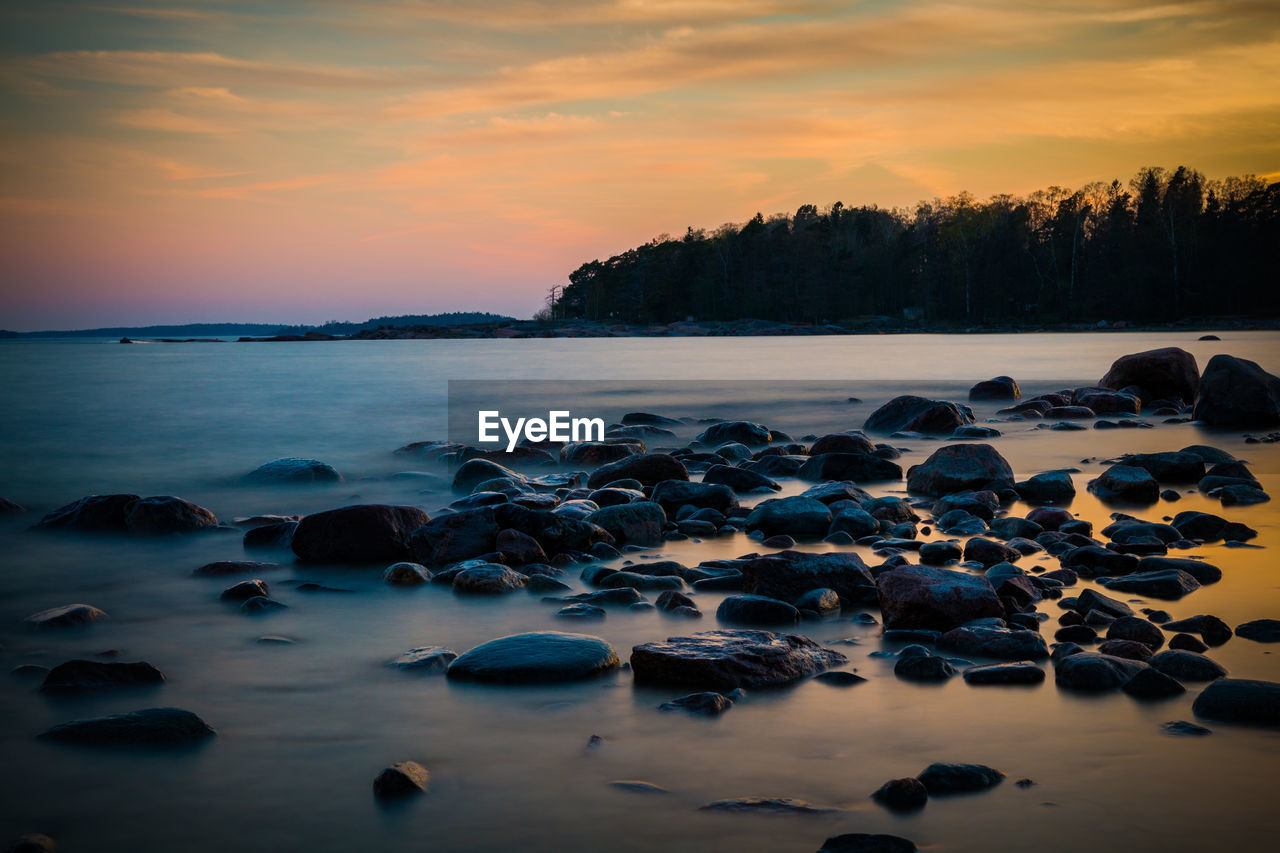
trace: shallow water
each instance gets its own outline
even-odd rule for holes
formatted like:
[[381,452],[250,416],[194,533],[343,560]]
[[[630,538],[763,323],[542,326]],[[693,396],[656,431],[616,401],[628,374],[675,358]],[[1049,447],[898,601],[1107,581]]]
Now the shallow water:
[[[381,585],[377,570],[286,567],[264,576],[290,610],[254,620],[215,600],[228,581],[194,579],[189,570],[210,560],[246,558],[236,532],[153,540],[35,535],[23,529],[42,513],[88,493],[180,494],[228,518],[262,512],[301,513],[359,501],[411,502],[433,512],[451,499],[428,480],[389,477],[415,466],[390,451],[410,441],[444,437],[447,379],[728,380],[740,389],[729,403],[690,393],[690,385],[653,382],[648,393],[619,400],[573,388],[583,405],[672,415],[743,414],[797,436],[859,426],[871,410],[896,393],[923,392],[959,399],[976,380],[1011,373],[1027,395],[1094,382],[1121,353],[1182,345],[1204,365],[1214,352],[1231,352],[1280,371],[1280,334],[1225,332],[1221,343],[1195,342],[1192,332],[1071,335],[377,342],[123,346],[89,341],[0,341],[0,494],[32,509],[0,530],[0,664],[54,663],[111,649],[158,666],[169,680],[156,690],[53,701],[10,675],[0,680],[0,833],[47,831],[68,850],[490,850],[708,850],[811,851],[841,832],[892,832],[937,850],[1266,849],[1279,829],[1279,732],[1215,723],[1207,738],[1170,738],[1159,724],[1189,718],[1196,688],[1176,699],[1142,705],[1119,693],[1093,697],[1062,693],[1051,683],[1029,688],[912,685],[892,677],[891,662],[867,656],[881,647],[878,630],[842,618],[800,627],[820,642],[856,637],[856,645],[835,645],[869,681],[846,691],[810,681],[782,691],[756,692],[715,721],[656,712],[657,705],[681,692],[634,687],[626,671],[581,686],[505,689],[406,675],[383,664],[412,646],[445,645],[463,650],[493,637],[525,630],[580,630],[607,638],[624,657],[636,643],[714,627],[718,594],[701,593],[699,623],[621,610],[588,627],[566,626],[534,595],[475,601],[436,587],[405,591]],[[1080,460],[1208,442],[1246,459],[1269,493],[1280,494],[1280,446],[1244,444],[1241,434],[1162,424],[1151,430],[1049,432],[1018,422],[993,441],[1021,477],[1066,464],[1081,467],[1073,511],[1102,527],[1110,511],[1082,489],[1101,466]],[[1177,602],[1150,602],[1176,617],[1213,612],[1231,624],[1280,614],[1280,514],[1274,503],[1225,510],[1196,493],[1140,514],[1152,518],[1187,509],[1216,511],[1258,529],[1260,550],[1207,546],[1195,552],[1224,569],[1224,579]],[[156,705],[188,707],[217,727],[220,737],[192,753],[142,755],[55,746],[33,740],[36,731],[65,720]],[[867,798],[882,783],[940,760],[987,763],[1010,777],[988,794],[935,799],[918,815],[896,817]],[[284,490],[244,487],[237,478],[260,463],[286,454],[324,458],[345,474],[344,484]],[[381,767],[409,757],[431,768],[432,794],[400,808],[379,808],[368,786]],[[837,809],[817,816],[717,815],[696,810],[707,801],[736,796],[791,796]],[[80,632],[32,635],[20,629],[26,614],[75,600],[95,604],[113,617]],[[1280,655],[1238,637],[1209,653],[1236,676],[1280,680]],[[652,553],[690,563],[758,550],[755,541],[736,536],[670,544]],[[940,441],[898,441],[904,468],[923,459]],[[670,794],[638,795],[604,783],[635,778],[666,787]],[[304,594],[289,585],[309,579],[355,590],[353,594]],[[263,633],[293,637],[292,647],[256,644]],[[998,406],[975,406],[981,424]]]

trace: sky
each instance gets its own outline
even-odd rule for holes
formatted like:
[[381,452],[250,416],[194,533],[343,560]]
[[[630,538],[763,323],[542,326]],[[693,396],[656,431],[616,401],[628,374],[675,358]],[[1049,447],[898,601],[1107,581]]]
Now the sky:
[[1214,178],[1252,173],[1280,180],[1280,4],[1272,0],[1063,0],[982,0],[978,2],[775,0],[329,0],[59,2],[55,0],[6,0],[0,7],[0,327],[21,330],[215,321],[308,323],[406,313],[479,309],[529,317],[576,266],[669,234],[834,202],[895,207],[969,190],[978,197],[1128,178],[1143,165],[1189,165]]

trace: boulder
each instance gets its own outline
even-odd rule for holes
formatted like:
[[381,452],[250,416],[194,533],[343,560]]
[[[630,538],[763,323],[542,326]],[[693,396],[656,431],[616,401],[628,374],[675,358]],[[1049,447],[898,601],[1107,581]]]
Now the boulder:
[[896,811],[909,811],[921,808],[927,803],[928,792],[923,783],[912,776],[888,781],[872,794],[872,798],[891,810]]
[[849,833],[827,838],[818,853],[914,853],[918,849],[914,843],[902,837],[885,834],[871,833]]
[[1036,631],[981,625],[956,627],[939,637],[938,647],[970,656],[994,658],[1009,661],[1034,661],[1049,658],[1049,652],[1043,637]]
[[341,482],[343,478],[339,472],[331,466],[319,460],[294,457],[284,457],[265,463],[246,475],[243,479],[249,483],[261,485],[291,484],[325,482]]
[[1005,777],[1004,773],[988,766],[976,764],[933,763],[917,776],[931,796],[951,794],[970,793],[989,789],[999,784]]
[[536,539],[528,534],[518,530],[508,528],[499,531],[495,539],[495,550],[504,556],[507,563],[514,565],[541,564],[546,562],[547,556],[542,547]]
[[44,610],[26,617],[24,623],[27,627],[39,630],[55,628],[69,628],[85,626],[107,616],[106,612],[98,608],[85,604],[70,604]]
[[946,631],[973,620],[990,617],[1004,618],[1004,608],[991,585],[985,578],[951,570],[921,566],[906,566],[885,572],[877,578],[878,599],[886,627],[892,629],[928,629]]
[[924,462],[907,470],[907,487],[909,492],[937,496],[945,495],[969,489],[985,489],[992,483],[1009,484],[1013,483],[1013,472],[1007,461],[992,447],[986,444],[954,444],[940,447]]
[[661,542],[667,518],[666,513],[659,504],[649,501],[639,501],[631,503],[602,508],[593,512],[586,517],[587,521],[600,527],[609,532],[619,544],[653,545]]
[[1100,692],[1118,689],[1148,665],[1142,662],[1095,653],[1080,652],[1061,659],[1055,668],[1055,681],[1059,687],[1088,692]]
[[36,529],[68,529],[83,532],[122,532],[126,530],[128,511],[141,496],[130,494],[113,494],[109,495],[91,495],[64,506],[48,514],[36,525]]
[[1136,504],[1144,505],[1156,503],[1159,499],[1159,482],[1145,469],[1123,464],[1114,464],[1099,477],[1088,484],[1088,490],[1105,502]]
[[169,747],[193,745],[215,735],[215,731],[196,714],[179,708],[164,707],[146,709],[123,714],[73,721],[57,725],[42,732],[38,737],[46,740],[83,745]]
[[1120,616],[1108,624],[1106,636],[1110,640],[1127,640],[1142,643],[1153,650],[1158,649],[1164,644],[1164,634],[1160,627],[1142,618],[1135,616]]
[[730,421],[712,424],[694,439],[701,444],[714,447],[728,442],[741,444],[750,448],[768,445],[772,439],[771,431],[761,424],[742,421]]
[[703,475],[702,483],[726,486],[738,494],[766,491],[780,491],[781,487],[776,481],[752,470],[721,464],[713,464]]
[[1216,662],[1201,654],[1189,651],[1170,649],[1154,655],[1149,662],[1153,668],[1181,682],[1199,682],[1210,681],[1227,676],[1227,670]]
[[158,669],[146,662],[136,662],[130,663],[95,661],[76,659],[59,664],[49,671],[40,687],[40,691],[65,693],[109,689],[153,686],[164,682],[164,676]]
[[809,449],[809,455],[814,456],[829,453],[854,453],[871,455],[875,452],[875,446],[865,435],[855,432],[845,432],[824,435],[813,442]]
[[1199,395],[1195,401],[1194,418],[1211,425],[1241,427],[1269,427],[1280,423],[1280,378],[1266,372],[1255,362],[1220,354],[1210,359],[1202,378]]
[[1136,699],[1147,700],[1162,699],[1180,695],[1185,693],[1185,689],[1178,681],[1159,671],[1148,666],[1134,674],[1122,687],[1123,691]]
[[634,646],[630,661],[636,682],[674,684],[723,691],[741,687],[749,689],[782,685],[847,662],[847,658],[838,652],[824,648],[806,637],[758,630],[718,630]]
[[794,496],[766,500],[756,505],[746,519],[745,525],[748,530],[760,530],[767,536],[785,534],[799,538],[821,538],[827,534],[832,520],[832,513],[826,504],[811,498]]
[[1118,391],[1130,386],[1138,386],[1151,395],[1151,399],[1176,399],[1189,404],[1194,400],[1201,385],[1201,379],[1194,356],[1178,347],[1167,347],[1123,356],[1115,361],[1098,383],[1101,387]]
[[162,535],[193,532],[217,526],[218,521],[212,512],[191,502],[172,496],[152,496],[138,499],[130,504],[125,516],[126,530],[133,535]]
[[1103,585],[1109,590],[1147,596],[1167,600],[1177,600],[1201,587],[1192,575],[1178,569],[1166,569],[1138,573],[1103,581]]
[[1215,583],[1221,579],[1222,575],[1221,569],[1210,563],[1200,560],[1159,556],[1149,556],[1139,560],[1137,568],[1138,572],[1173,571],[1180,571],[1190,575],[1201,585],[1206,585]]
[[1074,499],[1076,492],[1070,473],[1063,471],[1051,471],[1038,474],[1026,480],[1016,483],[1014,487],[1022,499],[1028,503],[1037,504],[1068,504]]
[[718,716],[733,706],[734,700],[721,693],[708,691],[690,694],[661,704],[658,709],[665,712],[681,711],[702,716]]
[[432,646],[415,648],[388,662],[388,666],[409,672],[418,673],[435,673],[444,672],[452,661],[458,657],[457,652],[449,648]]
[[1203,690],[1192,705],[1193,713],[1202,718],[1219,721],[1271,726],[1280,726],[1280,683],[1257,680],[1222,678],[1213,682]]
[[517,484],[526,481],[524,476],[502,465],[483,458],[473,458],[462,463],[455,472],[452,482],[452,491],[458,494],[469,494],[480,484],[492,480],[507,480]]
[[382,770],[373,781],[373,790],[376,797],[381,800],[395,800],[424,793],[429,789],[429,773],[426,768],[414,761],[402,761]]
[[554,632],[533,632],[502,637],[482,644],[461,655],[448,666],[447,675],[452,679],[512,684],[532,684],[577,681],[593,677],[618,667],[618,655],[609,644],[597,637],[579,634]]
[[894,675],[904,680],[925,683],[945,681],[956,675],[957,671],[955,667],[943,657],[931,655],[926,652],[918,655],[901,656],[896,662],[894,668]]
[[863,453],[824,453],[807,458],[795,472],[795,476],[808,482],[837,481],[868,482],[895,481],[902,478],[902,469],[898,464],[879,456]]
[[526,576],[499,564],[483,562],[476,565],[471,565],[454,574],[452,584],[454,592],[465,594],[492,595],[507,593],[524,587],[529,580]]
[[375,504],[350,506],[308,515],[299,522],[290,544],[299,561],[314,563],[384,563],[410,559],[414,556],[409,540],[414,531],[431,520],[429,515],[416,507]]
[[246,550],[269,549],[276,549],[285,550],[290,549],[293,536],[298,526],[299,521],[287,520],[257,526],[246,530],[243,539],[243,546]]
[[645,448],[642,442],[632,441],[609,441],[605,442],[576,442],[568,444],[561,448],[560,459],[565,464],[590,468],[613,462],[643,453]]
[[1040,684],[1045,680],[1045,672],[1039,665],[1026,662],[1013,662],[970,667],[963,671],[964,681],[973,685]]
[[689,480],[688,472],[682,463],[667,453],[649,453],[630,457],[606,464],[595,470],[588,479],[587,485],[591,488],[601,488],[617,480],[632,479],[644,486],[654,486],[665,480]]
[[1213,646],[1222,645],[1232,637],[1232,630],[1224,621],[1213,615],[1201,614],[1182,619],[1163,623],[1162,629],[1169,632],[1185,632],[1199,634],[1208,645]]
[[1137,415],[1141,409],[1141,401],[1132,394],[1098,388],[1079,388],[1074,391],[1072,397],[1073,405],[1090,409],[1095,415],[1126,414]]
[[681,506],[693,506],[697,508],[711,508],[722,512],[737,503],[734,490],[727,485],[683,480],[669,480],[658,483],[652,490],[651,500],[660,505],[668,515],[673,516]]
[[904,395],[893,398],[873,412],[864,423],[864,429],[871,432],[891,433],[907,431],[928,434],[948,434],[958,427],[973,423],[974,417],[971,410],[948,401],[937,401],[911,395]]
[[793,603],[812,590],[824,588],[834,590],[844,605],[873,602],[877,597],[876,582],[865,563],[855,553],[812,553],[788,550],[773,554],[765,555],[740,564],[744,592],[766,596]]
[[799,621],[799,610],[794,606],[784,601],[764,596],[751,594],[742,594],[727,596],[718,607],[716,615],[719,621],[732,624],[751,625],[784,625],[793,624]]
[[1244,639],[1262,643],[1271,643],[1280,642],[1280,620],[1272,619],[1258,619],[1240,624],[1235,630],[1235,635]]
[[979,382],[970,389],[968,397],[972,401],[1017,401],[1021,395],[1019,385],[1009,376],[1000,376],[992,379]]
[[1199,482],[1205,475],[1205,463],[1201,457],[1192,453],[1178,451],[1174,452],[1140,453],[1126,454],[1121,459],[1123,464],[1144,469],[1153,477],[1162,483],[1185,484]]
[[843,532],[856,539],[879,532],[880,526],[879,520],[862,508],[854,506],[843,506],[833,514],[828,535]]

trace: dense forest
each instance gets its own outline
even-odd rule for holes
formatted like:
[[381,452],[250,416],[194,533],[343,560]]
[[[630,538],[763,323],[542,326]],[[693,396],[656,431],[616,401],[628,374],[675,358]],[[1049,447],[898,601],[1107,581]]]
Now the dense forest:
[[699,320],[758,319],[821,323],[877,315],[941,325],[1109,320],[1155,322],[1214,315],[1280,316],[1276,271],[1280,266],[1280,185],[1251,177],[1207,180],[1197,170],[1144,168],[1128,183],[1094,184],[1074,191],[1054,186],[1022,198],[1003,194],[980,202],[967,193],[906,209],[804,205],[792,215],[761,216],[710,231],[691,229],[680,239],[665,235],[607,260],[584,263],[551,300],[546,316],[629,323],[665,323],[690,317]]
[[372,330],[387,326],[449,326],[510,321],[510,317],[484,312],[451,312],[426,315],[404,315],[376,317],[362,322],[330,321],[322,325],[286,325],[259,323],[210,323],[117,327],[105,327],[77,330],[58,330],[27,332],[13,332],[0,330],[0,338],[35,337],[119,337],[123,336],[147,338],[176,337],[208,337],[304,334],[311,330],[333,335],[349,335],[364,330]]

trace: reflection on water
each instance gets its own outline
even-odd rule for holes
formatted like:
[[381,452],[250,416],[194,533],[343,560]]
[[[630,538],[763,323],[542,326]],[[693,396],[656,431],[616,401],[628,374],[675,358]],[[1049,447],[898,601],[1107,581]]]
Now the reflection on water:
[[[523,593],[492,601],[457,598],[444,588],[390,589],[368,570],[286,567],[263,575],[290,610],[253,620],[215,599],[226,583],[189,576],[203,562],[245,557],[236,533],[150,541],[34,535],[21,529],[31,518],[0,528],[5,558],[0,588],[0,662],[47,664],[118,648],[122,660],[148,659],[169,677],[158,690],[54,700],[10,675],[0,682],[1,831],[47,831],[69,850],[277,849],[815,850],[830,834],[892,832],[940,850],[1264,849],[1280,827],[1275,811],[1277,732],[1215,724],[1208,738],[1170,738],[1159,724],[1189,718],[1194,693],[1157,704],[1060,693],[1052,683],[1026,688],[915,685],[892,678],[891,661],[873,658],[880,631],[843,618],[803,626],[817,641],[858,640],[838,647],[868,682],[844,691],[811,681],[783,691],[754,693],[715,721],[654,710],[680,691],[633,687],[626,671],[583,685],[513,690],[406,675],[383,664],[411,647],[438,644],[464,649],[501,634],[558,628],[551,606]],[[857,426],[882,400],[909,389],[959,398],[975,380],[1010,372],[1030,394],[1095,380],[1118,354],[1169,344],[1185,346],[1201,361],[1222,350],[1280,368],[1276,336],[1257,334],[1213,344],[1137,335],[783,339],[397,342],[171,347],[48,342],[0,343],[0,493],[40,512],[95,490],[180,494],[229,517],[260,512],[304,512],[358,500],[414,503],[434,512],[450,496],[389,475],[413,466],[389,451],[409,441],[443,436],[446,378],[720,378],[834,381],[844,394],[778,403],[788,384],[750,383],[755,419],[798,435]],[[1080,465],[1074,511],[1102,527],[1110,511],[1081,489],[1100,466],[1080,460],[1209,442],[1249,460],[1268,492],[1280,495],[1280,449],[1185,425],[1121,431],[1047,432],[1012,423],[995,443],[1021,477],[1050,467]],[[1215,510],[1258,529],[1260,550],[1207,546],[1197,551],[1224,570],[1224,581],[1162,606],[1175,617],[1214,612],[1230,623],[1280,615],[1276,504],[1226,510],[1198,495],[1186,495],[1175,508]],[[33,733],[67,719],[163,704],[191,708],[221,733],[202,750],[164,755],[107,752],[35,742]],[[980,761],[1008,772],[1008,781],[988,794],[932,800],[920,814],[900,818],[872,804],[867,795],[889,778],[915,774],[934,760]],[[700,623],[620,610],[590,628],[624,654],[636,643],[712,627],[719,594],[702,593]],[[348,478],[341,485],[284,491],[240,486],[238,475],[282,454],[314,456],[335,464]],[[431,794],[405,808],[377,808],[369,784],[382,766],[409,757],[432,770]],[[788,796],[840,809],[820,816],[772,817],[703,813],[697,805],[734,796]],[[74,600],[101,606],[113,617],[82,632],[31,635],[17,625],[30,612]],[[1235,639],[1210,654],[1237,676],[1280,680],[1280,659],[1265,646]],[[659,554],[688,563],[751,552],[757,543],[738,536],[667,544]],[[655,393],[637,408],[697,417],[702,402]],[[612,779],[648,780],[671,793],[647,796],[607,786]],[[306,594],[292,587],[304,579],[352,589],[353,595]],[[938,441],[905,442],[904,467],[924,458]],[[295,645],[258,645],[262,634],[287,635]],[[1165,503],[1143,515],[1155,518],[1175,510]]]

